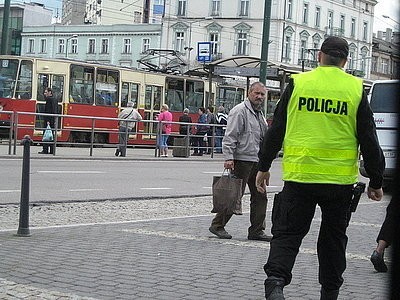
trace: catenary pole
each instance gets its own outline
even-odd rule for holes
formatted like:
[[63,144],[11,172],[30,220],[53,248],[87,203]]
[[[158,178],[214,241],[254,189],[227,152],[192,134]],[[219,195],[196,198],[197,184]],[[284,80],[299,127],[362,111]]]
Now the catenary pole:
[[262,45],[261,54],[260,75],[260,79],[259,77],[260,82],[264,83],[265,85],[266,81],[267,69],[268,52],[269,40],[270,27],[271,5],[271,0],[265,0],[264,13],[263,32]]
[[10,4],[10,0],[5,0],[4,2],[3,17],[1,45],[0,54],[4,55],[10,53],[7,53],[9,42],[9,24]]

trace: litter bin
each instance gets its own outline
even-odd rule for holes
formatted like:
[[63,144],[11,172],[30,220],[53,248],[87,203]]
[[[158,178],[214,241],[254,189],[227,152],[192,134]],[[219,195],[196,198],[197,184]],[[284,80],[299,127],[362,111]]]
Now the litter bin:
[[190,155],[190,149],[186,147],[188,138],[187,136],[185,137],[178,137],[180,138],[175,137],[174,140],[173,147],[174,145],[173,151],[172,153],[173,157],[189,157]]

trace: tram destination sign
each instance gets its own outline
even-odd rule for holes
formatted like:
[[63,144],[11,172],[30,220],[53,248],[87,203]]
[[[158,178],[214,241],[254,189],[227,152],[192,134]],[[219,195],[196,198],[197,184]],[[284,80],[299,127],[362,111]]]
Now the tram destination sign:
[[[242,67],[230,67],[218,66],[214,66],[213,74],[218,75],[231,75],[235,76],[252,77],[259,77],[260,72],[260,68]],[[266,72],[267,77],[277,77],[278,75],[278,68],[268,68],[267,67]]]

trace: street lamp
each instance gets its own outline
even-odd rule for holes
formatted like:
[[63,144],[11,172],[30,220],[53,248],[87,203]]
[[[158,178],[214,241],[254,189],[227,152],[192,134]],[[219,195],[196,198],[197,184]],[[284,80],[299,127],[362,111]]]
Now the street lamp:
[[70,39],[77,38],[78,36],[79,35],[75,34],[66,39],[66,58],[68,58],[68,44]]
[[382,15],[382,17],[386,18],[391,20],[397,24],[400,25],[400,23],[389,16],[387,15]]

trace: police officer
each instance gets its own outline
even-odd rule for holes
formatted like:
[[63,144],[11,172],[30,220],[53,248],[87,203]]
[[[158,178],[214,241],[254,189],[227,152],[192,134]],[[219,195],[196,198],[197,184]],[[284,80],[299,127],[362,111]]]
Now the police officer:
[[265,281],[265,299],[284,299],[282,288],[290,283],[292,276],[292,269],[303,238],[308,232],[318,203],[321,209],[322,219],[317,246],[319,265],[319,281],[321,285],[321,299],[337,299],[343,280],[342,275],[346,267],[345,255],[347,240],[346,230],[350,219],[350,207],[353,191],[353,185],[358,179],[358,149],[359,145],[365,161],[366,170],[370,178],[367,197],[377,201],[381,200],[383,193],[382,188],[383,172],[385,164],[383,154],[378,142],[373,116],[364,90],[362,80],[346,73],[342,70],[347,60],[349,49],[347,41],[339,37],[330,36],[324,41],[318,54],[319,67],[309,72],[293,75],[276,108],[272,125],[265,137],[260,152],[259,171],[255,182],[259,191],[265,191],[270,179],[269,169],[273,160],[282,146],[284,155],[282,161],[284,186],[282,191],[275,196],[272,217],[272,239],[268,260],[264,267],[267,277]]

